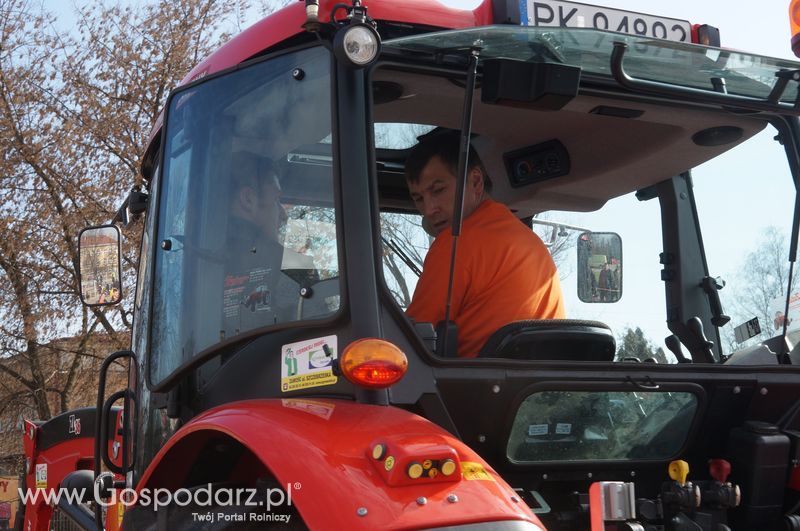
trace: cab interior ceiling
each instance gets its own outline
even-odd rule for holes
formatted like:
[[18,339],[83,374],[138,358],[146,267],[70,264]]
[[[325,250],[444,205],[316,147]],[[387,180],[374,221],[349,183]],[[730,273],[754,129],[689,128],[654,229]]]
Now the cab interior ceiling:
[[[679,174],[717,156],[761,131],[767,124],[763,118],[735,115],[722,110],[628,101],[580,94],[559,111],[544,111],[525,107],[481,103],[479,86],[475,92],[473,122],[473,145],[480,155],[493,182],[493,198],[507,204],[520,218],[548,210],[591,211],[601,208],[607,200],[641,189]],[[374,121],[425,124],[456,129],[460,128],[464,91],[460,83],[444,77],[386,69],[376,70],[373,80],[399,83],[403,88],[401,97],[374,106]],[[515,188],[508,181],[503,154],[548,141],[558,139],[569,153],[571,168],[567,175]],[[382,207],[390,209],[411,209],[402,174],[397,171],[379,171]],[[712,147],[696,145],[691,138],[696,132],[720,126],[740,127],[744,133],[738,141]],[[591,113],[601,105],[642,111],[637,118],[625,118]]]

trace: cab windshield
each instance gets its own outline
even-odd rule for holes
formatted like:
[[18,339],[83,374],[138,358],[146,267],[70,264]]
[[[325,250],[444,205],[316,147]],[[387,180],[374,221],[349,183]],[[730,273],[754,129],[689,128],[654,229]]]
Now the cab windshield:
[[173,95],[168,106],[158,198],[159,222],[156,235],[150,370],[151,380],[157,383],[202,351],[243,338],[253,330],[323,318],[339,309],[338,255],[330,144],[322,141],[331,134],[330,99],[318,95],[330,92],[330,56],[323,48],[311,48],[255,63],[193,85]]
[[[431,69],[424,72],[415,64],[444,62],[465,67],[468,50],[478,46],[482,63],[500,58],[507,63],[560,63],[581,69],[580,87],[556,106],[548,96],[527,100],[509,91],[507,100],[485,97],[486,69],[476,88],[471,141],[494,184],[490,196],[525,221],[547,246],[558,270],[568,318],[606,323],[617,341],[613,361],[673,363],[704,360],[772,365],[784,322],[791,347],[800,343],[800,298],[797,281],[788,286],[790,232],[794,209],[795,189],[784,145],[788,140],[764,114],[728,112],[714,105],[669,104],[615,91],[610,66],[615,41],[626,42],[625,71],[633,78],[686,89],[710,89],[715,78],[725,79],[729,95],[765,102],[778,94],[776,73],[800,66],[794,62],[731,51],[587,29],[494,26],[400,38],[383,44],[396,60],[415,63],[410,69],[387,63],[372,76],[379,90],[390,83],[403,87],[401,98],[374,102],[375,131],[382,196],[383,271],[387,287],[402,308],[410,305],[432,239],[409,198],[401,166],[412,142],[433,129],[457,130],[460,126],[465,84]],[[702,358],[683,325],[709,307],[715,314],[701,331],[715,350]],[[620,235],[622,247],[598,247],[581,255],[580,236],[595,237],[600,233]],[[774,105],[777,110],[795,97],[797,88],[792,84]],[[714,309],[703,282],[718,291],[721,309]],[[679,203],[670,204],[670,187],[680,185]],[[788,296],[792,305],[787,318],[783,315]]]

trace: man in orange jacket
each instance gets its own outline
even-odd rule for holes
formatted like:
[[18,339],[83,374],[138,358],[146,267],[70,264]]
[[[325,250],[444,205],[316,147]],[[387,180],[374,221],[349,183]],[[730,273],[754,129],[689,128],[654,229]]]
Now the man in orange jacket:
[[[519,320],[564,318],[564,305],[557,271],[549,252],[537,235],[527,227],[503,204],[493,201],[489,196],[491,185],[484,167],[475,150],[470,146],[467,181],[464,192],[463,222],[458,244],[452,296],[451,318],[458,326],[457,352],[459,357],[475,357],[490,335],[505,324]],[[411,197],[435,239],[424,261],[423,270],[407,312],[416,321],[437,323],[444,320],[450,265],[452,238],[451,228],[457,183],[456,177],[459,151],[459,135],[455,132],[422,139],[413,149],[406,162],[406,178]]]

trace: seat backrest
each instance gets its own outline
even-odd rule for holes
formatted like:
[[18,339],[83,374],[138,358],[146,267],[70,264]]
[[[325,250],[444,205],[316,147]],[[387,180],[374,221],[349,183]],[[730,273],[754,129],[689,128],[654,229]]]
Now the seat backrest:
[[597,321],[562,319],[552,320],[529,320],[512,322],[502,327],[490,336],[478,355],[479,358],[500,358],[530,360],[578,361],[613,361],[616,350],[615,339],[610,328],[605,324]]

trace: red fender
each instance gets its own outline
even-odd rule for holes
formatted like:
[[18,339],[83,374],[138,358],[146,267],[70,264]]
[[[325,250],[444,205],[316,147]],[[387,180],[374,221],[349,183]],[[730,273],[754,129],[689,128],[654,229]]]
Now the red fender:
[[[192,466],[204,434],[225,434],[245,446],[291,494],[291,501],[311,529],[403,529],[459,525],[472,523],[513,520],[524,521],[544,529],[537,518],[504,480],[470,448],[439,427],[420,417],[395,407],[367,405],[344,401],[296,398],[246,401],[224,405],[203,413],[178,430],[156,456],[142,477],[137,489],[181,488],[180,480]],[[414,480],[408,475],[412,469],[421,475]],[[426,503],[417,503],[423,496]]]

